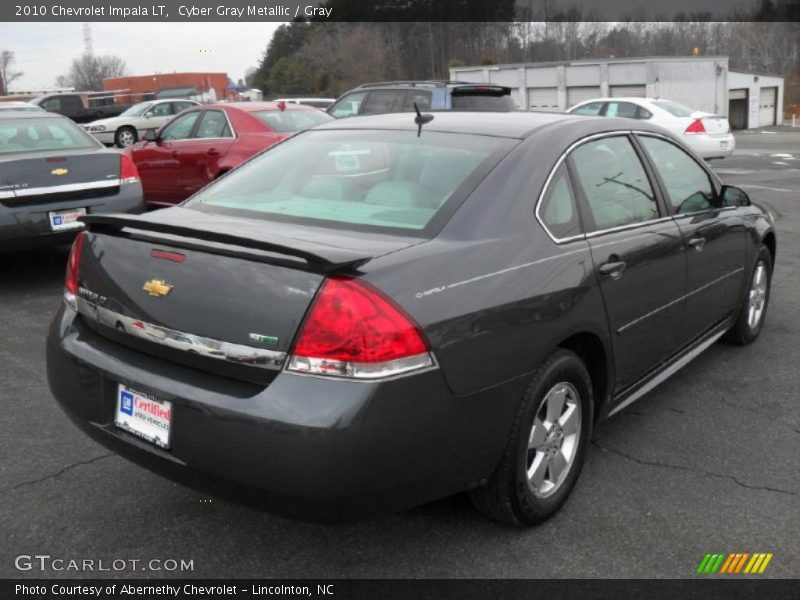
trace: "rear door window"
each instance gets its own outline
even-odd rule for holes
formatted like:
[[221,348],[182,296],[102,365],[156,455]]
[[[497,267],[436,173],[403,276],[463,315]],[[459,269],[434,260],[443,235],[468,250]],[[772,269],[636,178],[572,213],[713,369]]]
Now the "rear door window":
[[632,119],[637,118],[637,105],[627,102],[613,102],[608,102],[606,110],[605,116],[610,117],[628,118]]
[[377,114],[394,112],[394,106],[398,104],[398,112],[402,104],[403,91],[395,90],[377,90],[369,93],[368,97],[364,104],[362,114]]
[[172,109],[172,102],[164,102],[154,105],[150,110],[152,116],[159,117],[168,116],[173,114]]
[[452,100],[451,105],[454,110],[468,110],[503,111],[514,110],[516,107],[510,95],[510,90],[503,88],[481,87],[469,87],[465,88],[455,88],[452,92]]
[[403,103],[402,110],[404,112],[410,112],[414,111],[414,103],[420,111],[426,110],[430,110],[431,106],[431,100],[432,96],[431,92],[419,90],[412,90],[410,91],[406,91]]
[[625,135],[589,141],[577,148],[570,157],[588,209],[584,214],[584,227],[586,233],[639,223],[657,218],[659,214],[655,194],[642,164],[629,139]]

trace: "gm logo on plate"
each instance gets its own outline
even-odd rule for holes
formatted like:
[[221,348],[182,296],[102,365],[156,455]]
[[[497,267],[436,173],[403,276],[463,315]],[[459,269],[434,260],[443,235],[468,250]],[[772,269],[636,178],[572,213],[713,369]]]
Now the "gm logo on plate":
[[120,399],[121,406],[120,407],[120,411],[133,417],[133,404],[134,398],[132,394],[126,391],[122,391]]

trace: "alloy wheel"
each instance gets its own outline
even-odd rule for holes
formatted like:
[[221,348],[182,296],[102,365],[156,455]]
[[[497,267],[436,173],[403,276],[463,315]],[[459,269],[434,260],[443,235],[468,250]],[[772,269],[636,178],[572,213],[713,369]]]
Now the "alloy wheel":
[[544,397],[535,416],[528,440],[526,471],[529,488],[534,495],[541,498],[550,496],[560,488],[570,471],[578,451],[582,422],[580,397],[576,388],[570,382],[559,382],[550,389]]
[[747,323],[749,329],[754,330],[760,325],[766,304],[768,280],[767,267],[764,261],[759,261],[754,272],[749,293]]

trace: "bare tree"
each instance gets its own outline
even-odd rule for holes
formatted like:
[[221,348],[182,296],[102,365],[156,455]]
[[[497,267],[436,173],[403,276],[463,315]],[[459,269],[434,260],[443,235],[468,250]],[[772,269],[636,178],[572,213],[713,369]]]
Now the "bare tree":
[[59,86],[74,88],[78,91],[101,90],[103,86],[103,80],[107,78],[120,77],[127,75],[128,71],[125,61],[118,57],[111,55],[99,56],[85,52],[82,56],[73,60],[67,73],[58,77],[56,81]]
[[4,95],[8,93],[8,88],[11,83],[23,75],[23,71],[15,71],[11,68],[15,61],[15,56],[13,51],[7,50],[2,50],[0,53],[0,95]]

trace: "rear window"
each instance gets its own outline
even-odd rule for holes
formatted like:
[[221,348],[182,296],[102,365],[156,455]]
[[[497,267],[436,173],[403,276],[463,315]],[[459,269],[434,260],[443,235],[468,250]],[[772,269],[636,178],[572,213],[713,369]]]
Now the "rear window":
[[288,109],[283,111],[277,110],[258,111],[251,113],[256,117],[277,132],[299,132],[323,123],[332,120],[331,116],[319,110],[294,110]]
[[679,117],[689,117],[696,111],[679,103],[668,100],[654,100],[653,104],[665,110],[674,116]]
[[458,110],[467,110],[504,111],[515,110],[516,107],[510,95],[510,89],[504,88],[476,87],[478,88],[466,88],[454,89],[452,93],[452,108]]
[[330,131],[307,132],[269,150],[197,194],[187,205],[222,207],[278,220],[313,224],[321,222],[351,229],[423,231],[448,216],[464,196],[457,191],[474,174],[480,178],[516,141],[481,136],[423,131],[420,138],[415,131]]
[[0,117],[0,154],[6,154],[53,150],[67,150],[96,148],[98,143],[69,120],[58,118],[40,118],[10,119],[4,120]]

